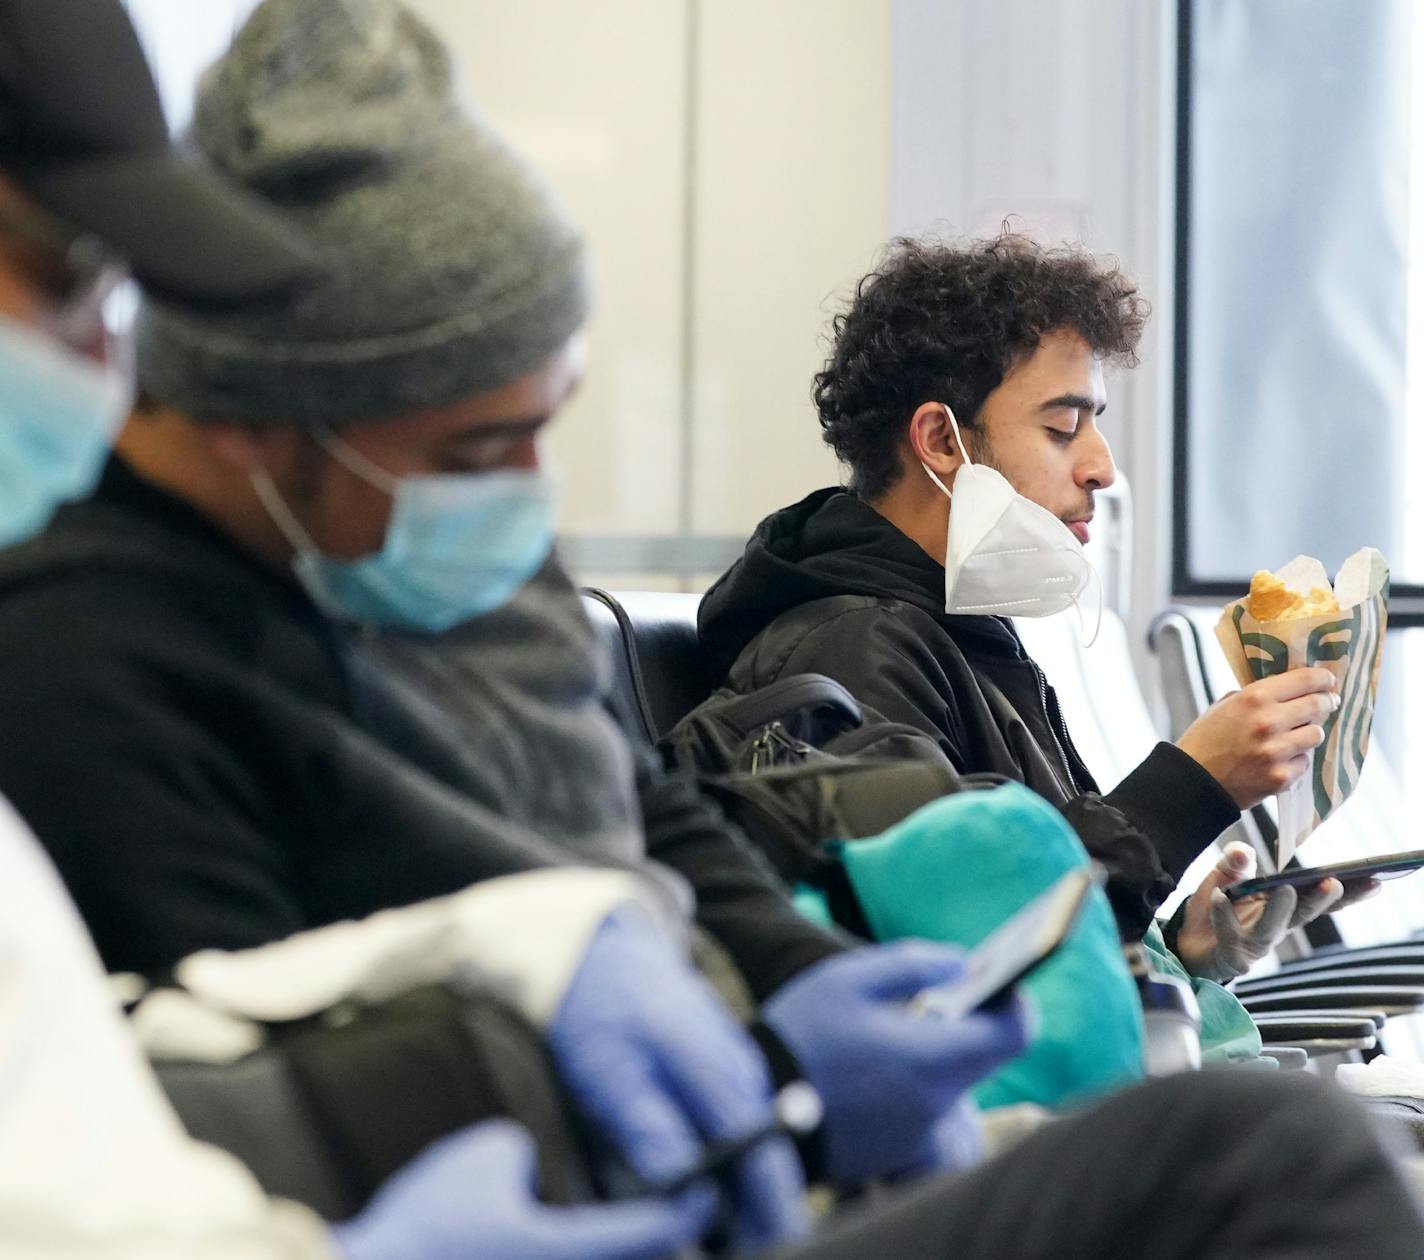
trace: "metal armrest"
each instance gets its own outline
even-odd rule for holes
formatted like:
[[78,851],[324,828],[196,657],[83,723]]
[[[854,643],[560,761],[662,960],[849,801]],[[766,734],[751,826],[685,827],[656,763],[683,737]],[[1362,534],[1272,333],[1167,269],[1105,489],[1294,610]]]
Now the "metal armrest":
[[1352,987],[1367,985],[1391,987],[1424,987],[1424,967],[1383,965],[1333,968],[1272,975],[1235,982],[1231,990],[1241,997],[1247,994],[1271,993],[1300,988]]
[[1388,945],[1364,947],[1326,947],[1301,958],[1282,964],[1276,974],[1295,974],[1299,972],[1367,965],[1371,966],[1412,965],[1424,967],[1424,943],[1412,942],[1400,942]]
[[1347,1039],[1370,1038],[1375,1036],[1379,1027],[1369,1012],[1338,1011],[1327,1014],[1314,1011],[1279,1012],[1254,1015],[1253,1019],[1264,1039],[1274,1043],[1298,1044],[1304,1040],[1335,1038]]
[[1262,1039],[1264,1055],[1270,1049],[1290,1049],[1298,1051],[1309,1058],[1376,1049],[1378,1042],[1378,1029],[1372,1012],[1332,1011],[1328,1013],[1311,1011],[1285,1011],[1274,1014],[1253,1013],[1252,1017]]
[[1388,987],[1361,985],[1352,987],[1310,987],[1265,993],[1250,993],[1239,995],[1243,1005],[1253,1017],[1258,1013],[1308,1010],[1313,1011],[1357,1009],[1382,1012],[1388,1016],[1407,1014],[1424,1008],[1424,987]]
[[[1378,1038],[1372,1035],[1364,1038],[1338,1039],[1334,1038],[1318,1039],[1294,1039],[1280,1047],[1302,1051],[1308,1058],[1314,1058],[1368,1051],[1378,1049]],[[1266,1046],[1263,1041],[1262,1053],[1266,1053]]]
[[1343,1020],[1353,1023],[1368,1023],[1377,1031],[1384,1028],[1388,1018],[1383,1011],[1349,1008],[1314,1008],[1308,1010],[1259,1012],[1253,1016],[1253,1021],[1259,1024],[1283,1024],[1293,1022],[1325,1023],[1331,1020]]

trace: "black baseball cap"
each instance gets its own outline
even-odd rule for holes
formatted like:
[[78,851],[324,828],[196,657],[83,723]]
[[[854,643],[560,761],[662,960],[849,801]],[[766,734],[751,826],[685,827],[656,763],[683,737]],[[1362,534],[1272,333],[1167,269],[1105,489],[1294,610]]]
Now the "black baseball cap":
[[171,144],[158,94],[129,17],[119,0],[0,0],[0,173],[36,203],[75,228],[95,234],[126,261],[134,276],[155,292],[195,302],[224,303],[265,296],[294,287],[318,272],[314,256],[275,214],[252,195],[231,185]]

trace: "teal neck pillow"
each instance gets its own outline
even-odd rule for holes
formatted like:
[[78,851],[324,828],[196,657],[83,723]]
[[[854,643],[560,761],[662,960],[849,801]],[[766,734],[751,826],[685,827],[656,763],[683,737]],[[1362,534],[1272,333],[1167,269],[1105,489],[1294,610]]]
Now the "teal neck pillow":
[[[864,915],[877,941],[915,937],[972,947],[1066,871],[1087,865],[1088,857],[1073,829],[1054,808],[1022,785],[1011,783],[990,789],[959,792],[932,802],[876,837],[844,843],[840,855]],[[984,1081],[974,1091],[980,1106],[993,1107],[1028,1101],[1055,1108],[1077,1104],[1143,1077],[1143,1022],[1138,993],[1124,961],[1116,923],[1103,892],[1096,887],[1066,942],[1021,983],[1040,1015],[1038,1036],[1025,1054]]]

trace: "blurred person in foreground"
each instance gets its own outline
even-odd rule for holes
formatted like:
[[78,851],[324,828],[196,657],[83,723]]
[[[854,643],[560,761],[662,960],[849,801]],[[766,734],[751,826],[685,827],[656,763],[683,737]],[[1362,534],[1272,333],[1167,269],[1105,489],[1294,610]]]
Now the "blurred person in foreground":
[[[0,784],[47,845],[110,969],[154,974],[197,950],[255,948],[299,932],[448,894],[494,877],[574,864],[635,871],[729,958],[758,1013],[758,1055],[782,1083],[804,1074],[825,1101],[826,1125],[807,1150],[815,1174],[840,1184],[964,1162],[978,1147],[966,1086],[1023,1047],[1027,1024],[1015,1004],[952,1027],[914,1018],[907,999],[958,972],[955,952],[921,943],[862,949],[800,916],[783,887],[691,782],[664,773],[651,749],[632,749],[605,708],[606,669],[577,595],[551,555],[553,491],[538,463],[538,436],[579,383],[590,294],[583,240],[532,170],[455,98],[448,53],[415,18],[391,3],[282,0],[260,6],[199,90],[192,142],[210,164],[280,209],[320,253],[327,275],[290,298],[216,309],[158,294],[144,300],[137,325],[141,399],[93,496],[64,510],[39,540],[0,559],[0,677],[0,712],[29,715],[23,740],[0,714]],[[770,1095],[752,1074],[749,1104],[726,1099],[690,1126],[705,1137],[734,1136],[762,1117]],[[621,1118],[642,1113],[635,1082],[590,1068],[588,1104]],[[645,1176],[672,1176],[691,1161],[691,1137],[631,1140]],[[747,1173],[748,1199],[776,1218],[777,1177]],[[63,788],[63,766],[85,763],[85,791]],[[582,1040],[555,1024],[554,1041],[578,1058]]]
[[[298,1205],[267,1199],[235,1159],[187,1139],[124,1023],[79,916],[31,833],[6,802],[0,804],[0,1257],[247,1260],[437,1260],[473,1254],[516,1256],[530,1239],[544,1239],[538,1257],[628,1257],[664,1253],[696,1235],[711,1208],[706,1188],[675,1200],[558,1210],[535,1204],[528,1142],[504,1123],[481,1125],[445,1139],[397,1174],[355,1220],[330,1228]],[[256,200],[179,156],[170,146],[157,96],[128,19],[115,0],[0,0],[0,544],[14,544],[43,526],[57,503],[91,488],[132,393],[130,355],[106,330],[102,304],[130,269],[154,290],[206,306],[269,299],[313,280],[312,255]],[[93,766],[76,757],[64,776],[79,791]]]

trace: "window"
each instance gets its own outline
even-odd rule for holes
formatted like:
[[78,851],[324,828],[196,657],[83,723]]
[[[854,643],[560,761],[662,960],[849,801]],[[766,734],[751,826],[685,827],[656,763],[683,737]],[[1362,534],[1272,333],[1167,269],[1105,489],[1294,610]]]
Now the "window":
[[[1424,629],[1424,594],[1424,14],[1407,0],[1180,0],[1175,404],[1174,415],[1173,589],[1177,596],[1227,599],[1242,594],[1253,570],[1278,567],[1298,553],[1316,554],[1330,571],[1360,546],[1377,546],[1392,564],[1391,627],[1376,714],[1375,734],[1397,772],[1423,757]],[[1424,804],[1424,787],[1404,773],[1404,790]],[[1380,836],[1379,849],[1409,847],[1407,837]]]
[[1392,562],[1396,614],[1424,611],[1424,437],[1405,422],[1416,413],[1408,329],[1424,329],[1410,260],[1424,255],[1411,189],[1413,55],[1419,28],[1408,0],[1182,0],[1180,18],[1176,455],[1173,582],[1177,594],[1234,595],[1257,568],[1275,568],[1302,551],[1319,557],[1331,571],[1360,546],[1376,545]]

